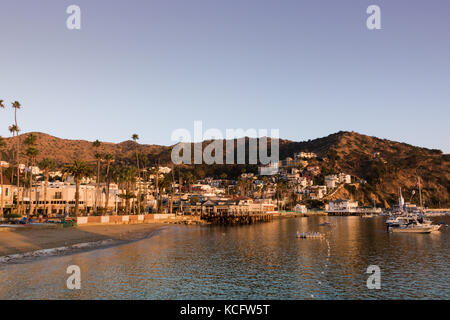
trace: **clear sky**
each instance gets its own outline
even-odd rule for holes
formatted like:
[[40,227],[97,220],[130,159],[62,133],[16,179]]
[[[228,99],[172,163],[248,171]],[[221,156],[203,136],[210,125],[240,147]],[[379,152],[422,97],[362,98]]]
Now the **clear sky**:
[[[0,135],[9,136],[7,126],[13,123],[12,100],[19,100],[23,106],[18,115],[19,126],[23,132],[40,131],[64,138],[118,142],[128,140],[132,133],[139,133],[142,143],[170,145],[172,131],[179,128],[193,129],[194,120],[202,120],[205,128],[256,128],[279,128],[281,137],[298,141],[320,137],[342,130],[351,130],[366,134],[450,152],[450,1],[446,0],[305,0],[48,0],[0,0],[0,98],[8,102],[7,110],[0,110]],[[368,30],[366,26],[366,8],[372,4],[381,6],[382,30]],[[66,25],[66,9],[71,3],[81,7],[81,30],[67,30]]]

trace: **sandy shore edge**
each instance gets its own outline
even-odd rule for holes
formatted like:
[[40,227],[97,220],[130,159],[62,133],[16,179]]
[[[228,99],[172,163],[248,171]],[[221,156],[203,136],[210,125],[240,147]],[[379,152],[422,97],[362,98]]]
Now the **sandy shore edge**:
[[158,223],[150,223],[148,224],[108,225],[85,226],[74,228],[41,228],[10,231],[5,231],[0,233],[0,264],[19,262],[27,259],[68,254],[121,244],[148,238],[171,226],[170,224]]

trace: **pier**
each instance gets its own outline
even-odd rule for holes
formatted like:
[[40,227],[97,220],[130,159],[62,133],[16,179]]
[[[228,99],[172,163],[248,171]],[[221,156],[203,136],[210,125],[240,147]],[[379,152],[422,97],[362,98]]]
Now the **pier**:
[[267,213],[259,213],[255,214],[246,214],[224,215],[218,215],[204,216],[201,218],[212,224],[231,225],[246,224],[250,224],[262,222],[269,222],[273,220],[273,214]]

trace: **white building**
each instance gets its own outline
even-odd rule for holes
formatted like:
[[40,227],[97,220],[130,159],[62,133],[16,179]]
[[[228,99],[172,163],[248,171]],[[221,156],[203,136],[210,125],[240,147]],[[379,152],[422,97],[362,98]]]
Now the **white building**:
[[351,183],[351,176],[347,174],[344,173],[340,173],[339,176],[339,181],[340,183],[349,184]]
[[306,158],[307,159],[315,158],[318,156],[315,153],[311,152],[300,152],[296,154],[295,153],[295,158],[300,159]]
[[296,212],[301,213],[307,213],[307,209],[305,205],[303,205],[297,204],[294,208],[293,210]]
[[332,189],[336,187],[336,184],[340,182],[340,180],[338,176],[336,175],[329,175],[325,176],[325,183],[327,187],[327,188]]
[[343,173],[339,173],[338,175],[332,174],[334,175],[329,175],[325,176],[325,183],[327,187],[331,189],[335,188],[338,183],[350,184],[351,182],[351,176],[347,174]]
[[356,212],[358,207],[358,202],[353,200],[344,200],[338,199],[340,200],[329,201],[328,205],[326,207],[326,211],[331,212]]
[[266,166],[262,166],[258,168],[258,173],[260,176],[265,175],[274,175],[279,173],[279,164],[277,161],[276,163],[272,163]]

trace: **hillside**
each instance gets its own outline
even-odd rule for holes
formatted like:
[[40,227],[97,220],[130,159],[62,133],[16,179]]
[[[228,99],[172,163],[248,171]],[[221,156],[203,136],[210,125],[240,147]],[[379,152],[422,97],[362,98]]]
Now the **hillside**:
[[[167,153],[168,147],[153,145],[144,145],[138,144],[133,141],[125,141],[117,144],[106,142],[102,142],[99,148],[94,148],[91,141],[62,139],[44,133],[36,132],[32,133],[37,136],[36,147],[39,151],[36,161],[40,161],[42,158],[49,157],[53,159],[59,164],[69,163],[76,159],[82,160],[90,162],[95,161],[95,153],[109,153],[114,155],[117,160],[122,161],[134,161],[137,147],[140,153],[158,156],[162,153]],[[24,148],[23,142],[30,133],[26,133],[13,138],[4,138],[6,145],[3,149],[4,160],[11,161],[13,158],[13,151],[18,140],[20,138],[22,153]]]
[[413,189],[417,187],[417,178],[421,177],[425,202],[430,206],[449,205],[450,183],[450,155],[445,155],[439,150],[432,150],[413,146],[406,144],[364,135],[353,132],[340,132],[324,138],[312,140],[308,142],[294,143],[288,144],[289,150],[305,150],[316,152],[319,156],[326,157],[327,161],[317,163],[322,167],[322,175],[331,173],[344,172],[360,178],[367,181],[367,183],[348,187],[336,194],[335,198],[347,198],[351,197],[365,204],[370,204],[374,201],[384,204],[384,199],[393,204],[398,198],[398,189],[402,187],[405,198],[409,200]]
[[[412,191],[417,185],[417,176],[422,179],[425,199],[428,205],[439,206],[449,205],[450,185],[450,155],[444,154],[440,151],[417,147],[406,144],[364,135],[353,132],[339,132],[322,138],[301,142],[297,142],[286,140],[280,140],[280,158],[292,157],[296,152],[303,151],[314,152],[320,157],[310,163],[321,167],[322,172],[318,182],[327,174],[345,172],[368,182],[353,186],[348,186],[337,193],[336,197],[354,198],[364,204],[370,204],[374,201],[383,204],[385,200],[391,203],[396,201],[399,187],[403,188],[405,197],[408,201]],[[109,153],[114,155],[117,163],[134,163],[136,149],[142,154],[147,155],[150,165],[160,160],[160,164],[169,164],[171,147],[165,146],[137,144],[133,141],[127,141],[116,144],[104,142],[97,150],[90,141],[61,139],[42,133],[34,132],[37,137],[38,161],[45,157],[51,157],[61,165],[77,159],[93,162],[95,153]],[[248,172],[256,172],[257,166],[201,165],[194,168],[189,166],[185,169],[191,168],[200,177],[207,175],[219,176],[224,171],[229,178],[234,178],[244,170]],[[3,160],[12,161],[12,151],[17,139],[24,140],[29,133],[13,138],[5,138],[6,145],[3,149]]]

